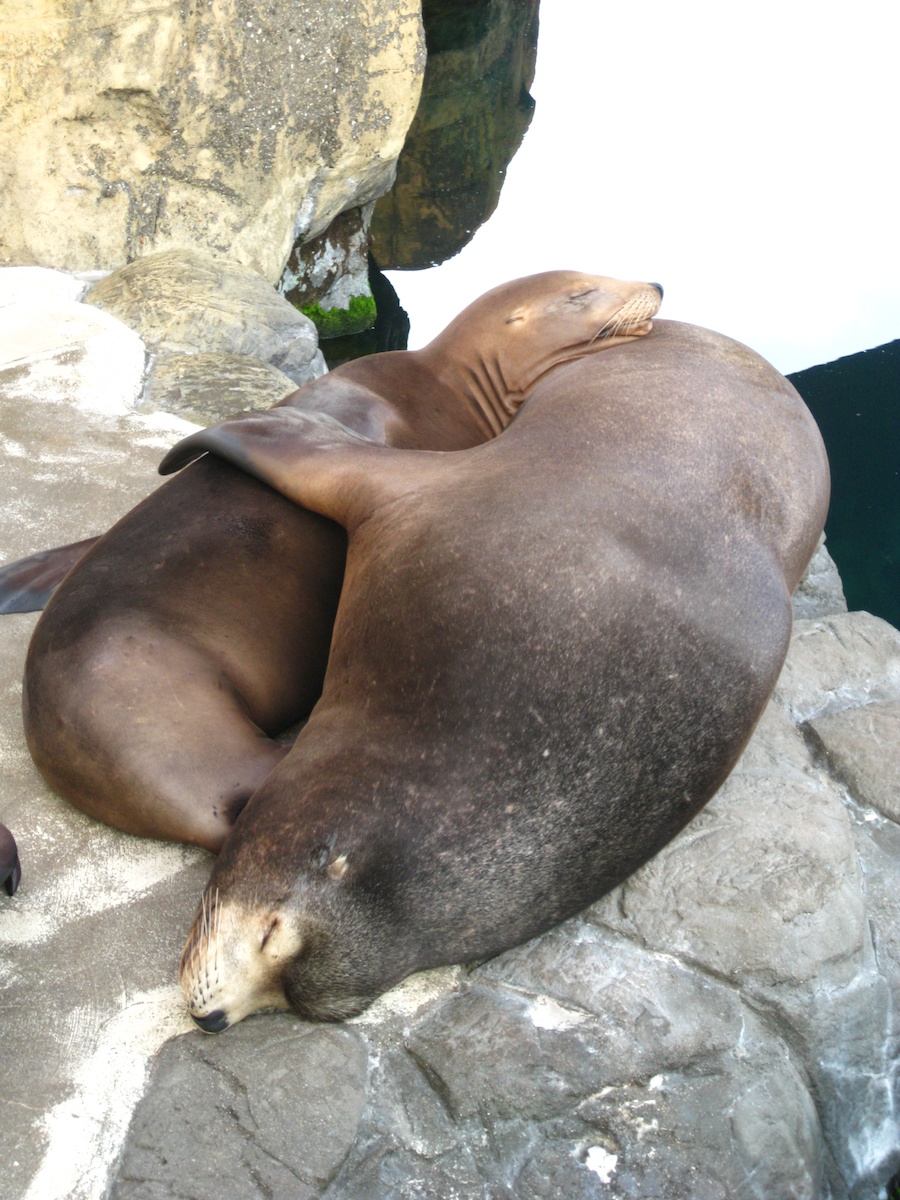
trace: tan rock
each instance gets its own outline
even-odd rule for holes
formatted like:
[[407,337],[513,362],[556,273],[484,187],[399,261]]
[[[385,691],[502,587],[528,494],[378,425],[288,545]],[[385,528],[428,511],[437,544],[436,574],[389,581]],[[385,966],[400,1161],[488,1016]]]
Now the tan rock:
[[0,263],[51,265],[75,270],[112,269],[151,251],[190,246],[249,265],[272,282],[277,281],[294,241],[317,235],[344,209],[373,200],[391,184],[395,163],[418,101],[425,60],[418,0],[372,0],[339,6],[323,0],[275,0],[261,7],[246,0],[210,0],[201,6],[168,0],[5,0],[0,54]]
[[253,356],[204,353],[192,354],[162,354],[154,360],[138,410],[144,412],[167,411],[200,425],[209,425],[237,412],[270,408],[296,389],[296,383],[282,372]]
[[369,244],[381,269],[422,269],[452,257],[464,247],[497,206],[507,167],[519,146],[532,118],[533,104],[529,91],[534,77],[537,41],[537,0],[494,0],[490,3],[448,3],[444,0],[423,0],[428,42],[428,61],[421,102],[397,168],[397,182],[390,192],[375,207]]
[[198,353],[252,356],[284,372],[297,385],[323,374],[324,364],[318,352],[315,327],[258,274],[246,266],[192,250],[174,250],[144,256],[95,283],[86,296],[87,303],[103,309],[137,332],[151,353]]

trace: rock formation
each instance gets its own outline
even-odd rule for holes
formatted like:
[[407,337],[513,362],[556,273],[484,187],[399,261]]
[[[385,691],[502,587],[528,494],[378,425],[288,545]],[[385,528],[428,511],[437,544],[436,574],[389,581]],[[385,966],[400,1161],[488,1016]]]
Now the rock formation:
[[507,168],[530,123],[534,103],[529,93],[534,74],[537,39],[537,0],[424,0],[423,9],[428,50],[428,60],[420,105],[398,164],[397,180],[391,191],[376,204],[369,244],[381,269],[421,269],[445,260],[463,248],[496,207]]
[[3,25],[5,71],[0,86],[0,263],[111,270],[152,251],[191,247],[250,266],[271,283],[278,280],[294,242],[318,235],[343,210],[371,202],[391,185],[395,164],[418,100],[425,58],[418,0],[371,0],[353,5],[291,0],[216,0],[189,6],[169,0],[151,7],[139,0],[46,0],[37,19],[30,0],[6,0]]

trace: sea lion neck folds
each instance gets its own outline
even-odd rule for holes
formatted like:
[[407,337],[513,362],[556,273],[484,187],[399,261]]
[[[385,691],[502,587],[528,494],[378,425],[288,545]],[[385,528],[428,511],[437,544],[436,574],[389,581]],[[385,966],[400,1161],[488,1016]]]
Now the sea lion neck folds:
[[[437,378],[468,398],[493,436],[503,430],[520,405],[546,373],[558,364],[630,341],[648,332],[661,300],[661,289],[655,284],[625,282],[571,271],[553,271],[526,277],[495,287],[470,305],[419,353]],[[464,327],[478,332],[469,339],[458,336]]]

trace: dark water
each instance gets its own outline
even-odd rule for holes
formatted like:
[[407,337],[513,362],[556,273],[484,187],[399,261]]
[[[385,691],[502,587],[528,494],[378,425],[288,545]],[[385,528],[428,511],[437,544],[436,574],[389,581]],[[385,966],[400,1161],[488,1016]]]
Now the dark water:
[[821,429],[828,452],[832,475],[832,499],[826,529],[828,548],[839,569],[850,610],[864,609],[900,627],[900,340],[788,376],[808,404]]

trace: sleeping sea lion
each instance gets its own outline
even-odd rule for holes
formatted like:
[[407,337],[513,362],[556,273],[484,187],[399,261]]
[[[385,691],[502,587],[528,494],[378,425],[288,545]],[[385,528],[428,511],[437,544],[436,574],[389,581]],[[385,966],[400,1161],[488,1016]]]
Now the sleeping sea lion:
[[[26,662],[23,704],[26,735],[33,759],[50,786],[87,813],[128,832],[199,844],[217,852],[243,805],[287,751],[275,736],[308,713],[320,693],[343,572],[346,534],[330,519],[304,511],[249,475],[211,457],[164,486],[122,519],[80,558],[52,597],[34,632]],[[276,406],[279,412],[322,413],[375,444],[448,451],[472,447],[496,435],[539,381],[561,363],[629,342],[644,333],[659,304],[659,289],[572,272],[551,272],[500,286],[473,303],[425,349],[360,358],[303,387]],[[38,563],[47,587],[47,562]]]
[[823,528],[829,489],[827,459],[816,425],[792,385],[752,351],[718,334],[674,322],[658,322],[640,342],[557,367],[538,384],[502,436],[472,449],[442,454],[384,449],[324,415],[285,410],[231,420],[186,439],[163,460],[168,471],[207,451],[220,455],[348,531],[347,564],[323,694],[290,752],[251,798],[214,868],[182,959],[182,979],[191,1014],[203,1030],[217,1032],[261,1007],[290,1007],[306,1018],[344,1018],[416,969],[486,958],[542,932],[600,897],[664,846],[719,789],[746,744],[780,674],[791,630],[791,596]]

